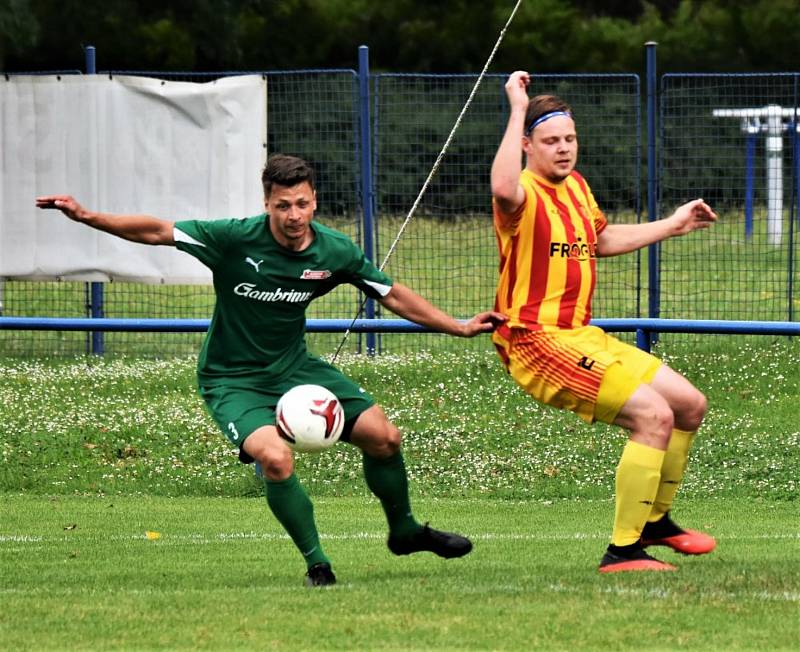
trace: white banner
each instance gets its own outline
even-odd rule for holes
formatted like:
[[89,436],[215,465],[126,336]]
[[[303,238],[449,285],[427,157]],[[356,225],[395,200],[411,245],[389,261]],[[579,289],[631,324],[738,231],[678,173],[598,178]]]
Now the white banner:
[[156,247],[132,243],[69,220],[58,211],[36,209],[35,196],[70,193],[86,208],[105,212],[155,215],[169,220],[252,216],[264,211],[260,178],[266,155],[266,80],[260,75],[228,77],[207,83],[174,82],[140,77],[96,75],[54,76],[0,77],[0,277],[31,280],[136,281],[155,283],[209,283],[210,272],[192,257],[171,247]]

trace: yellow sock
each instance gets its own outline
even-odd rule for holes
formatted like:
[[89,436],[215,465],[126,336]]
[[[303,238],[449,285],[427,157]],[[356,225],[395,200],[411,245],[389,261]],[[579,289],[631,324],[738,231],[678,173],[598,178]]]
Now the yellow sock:
[[618,546],[630,545],[637,542],[650,513],[658,490],[661,470],[666,452],[629,440],[624,449],[616,472],[616,505],[614,526],[611,543]]
[[647,520],[651,522],[659,521],[671,508],[673,501],[684,475],[688,460],[688,452],[693,442],[695,433],[674,429],[662,464],[660,481],[653,507]]

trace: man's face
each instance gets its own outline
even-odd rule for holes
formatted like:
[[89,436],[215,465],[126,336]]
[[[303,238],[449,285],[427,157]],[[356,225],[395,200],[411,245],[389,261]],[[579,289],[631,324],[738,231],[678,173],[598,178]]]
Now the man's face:
[[572,118],[565,116],[555,116],[539,124],[528,137],[523,137],[523,149],[527,157],[527,167],[535,173],[554,183],[558,183],[567,177],[574,169],[577,161],[578,145],[574,122]]
[[295,251],[301,251],[311,244],[313,237],[313,232],[310,227],[316,207],[316,195],[309,182],[305,181],[290,187],[273,184],[269,195],[265,200],[265,208],[270,217],[269,222],[271,232],[280,245]]

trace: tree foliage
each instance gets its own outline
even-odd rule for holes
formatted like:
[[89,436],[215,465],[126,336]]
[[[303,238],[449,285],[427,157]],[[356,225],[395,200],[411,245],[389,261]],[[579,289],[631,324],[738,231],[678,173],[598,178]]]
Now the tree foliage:
[[0,5],[0,69],[5,57],[30,51],[36,46],[39,35],[39,24],[28,0],[8,0]]
[[[355,67],[357,45],[368,44],[374,68],[410,72],[472,72],[481,68],[513,6],[514,0],[441,0],[432,3],[425,0],[280,0],[105,0],[101,3],[72,0],[5,0],[0,6],[0,68],[13,71],[83,68],[82,45],[96,45],[100,69],[209,71]],[[800,15],[796,0],[570,0],[524,0],[497,56],[495,70],[509,71],[521,67],[540,72],[639,72],[643,65],[643,44],[650,40],[658,41],[660,70],[701,71],[795,70],[800,53]]]

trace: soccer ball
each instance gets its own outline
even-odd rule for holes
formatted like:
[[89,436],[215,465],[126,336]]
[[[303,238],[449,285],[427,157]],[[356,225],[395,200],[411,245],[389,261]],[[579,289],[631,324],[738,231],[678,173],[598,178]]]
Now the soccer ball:
[[315,452],[330,447],[338,441],[344,426],[344,412],[341,404],[335,395],[327,389],[318,385],[306,384],[296,386],[286,392],[279,400],[276,411],[276,426],[279,434],[294,450],[304,452]]

